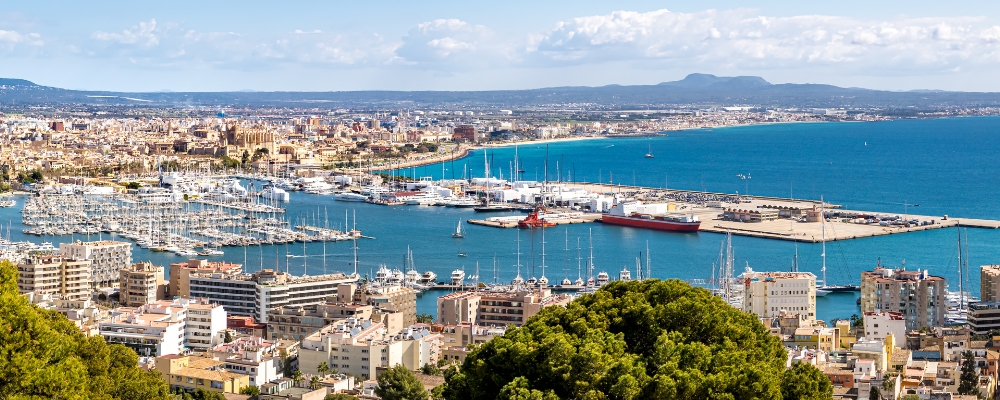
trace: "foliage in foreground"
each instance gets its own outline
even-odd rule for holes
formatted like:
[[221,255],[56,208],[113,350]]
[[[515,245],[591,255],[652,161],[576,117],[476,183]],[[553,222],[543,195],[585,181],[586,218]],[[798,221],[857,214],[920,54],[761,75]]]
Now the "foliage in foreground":
[[380,372],[377,377],[378,386],[375,390],[375,394],[384,400],[424,400],[428,399],[429,395],[423,384],[416,376],[414,372],[401,365],[397,365]]
[[566,307],[548,307],[519,328],[513,329],[474,350],[464,362],[460,371],[446,374],[445,397],[452,400],[511,399],[807,399],[831,398],[832,390],[829,380],[813,366],[804,365],[785,371],[786,350],[753,315],[739,311],[704,289],[695,288],[679,280],[612,282],[594,294],[580,297]]
[[138,368],[138,357],[134,351],[122,345],[107,345],[100,336],[87,338],[79,332],[76,326],[59,313],[40,309],[30,304],[18,291],[16,267],[7,261],[0,261],[0,399],[167,399],[171,398],[167,385],[156,372],[148,372]]

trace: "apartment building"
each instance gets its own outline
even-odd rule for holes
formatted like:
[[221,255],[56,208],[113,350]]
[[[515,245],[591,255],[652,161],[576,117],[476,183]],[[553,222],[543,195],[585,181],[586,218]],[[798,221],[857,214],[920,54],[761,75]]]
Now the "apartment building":
[[202,259],[192,259],[184,262],[171,263],[169,266],[169,283],[167,291],[169,296],[188,297],[192,297],[190,292],[189,281],[190,274],[220,274],[227,275],[240,274],[242,271],[242,264],[222,262],[212,262]]
[[268,323],[268,311],[273,308],[287,306],[304,306],[324,303],[329,296],[337,296],[339,284],[356,282],[358,278],[340,274],[300,277],[293,276],[287,273],[267,269],[248,274],[240,273],[233,269],[210,272],[191,272],[185,275],[182,270],[178,287],[182,292],[186,289],[192,298],[205,298],[222,305],[229,314],[252,316],[262,323]]
[[384,324],[354,319],[348,319],[329,326],[304,338],[298,350],[299,369],[310,374],[315,372],[321,363],[326,362],[331,369],[369,379],[376,379],[377,368],[386,368],[401,365],[412,370],[416,370],[427,364],[436,365],[441,352],[442,336],[419,326],[410,327],[395,335],[387,335]]
[[79,260],[87,260],[91,262],[90,267],[91,278],[90,282],[92,291],[104,291],[110,295],[111,289],[119,289],[120,270],[126,268],[132,264],[131,251],[131,244],[126,242],[111,241],[107,240],[103,241],[83,242],[78,240],[72,243],[60,244],[59,251],[62,255]]
[[926,270],[887,269],[880,266],[871,271],[862,272],[861,287],[861,311],[865,313],[885,311],[901,313],[905,321],[907,330],[918,330],[924,327],[937,327],[945,325],[947,283],[944,278],[928,274]]
[[250,376],[229,372],[224,368],[224,362],[212,358],[174,355],[174,354],[155,357],[155,370],[160,373],[162,379],[168,383],[172,391],[179,391],[192,392],[198,389],[221,393],[238,393],[244,388],[250,385]]
[[52,294],[68,300],[78,300],[90,298],[91,290],[90,279],[91,275],[90,268],[91,261],[76,259],[62,255],[45,255],[33,254],[17,265],[18,273],[18,286],[21,293]]
[[980,267],[980,297],[982,302],[1000,302],[1000,265],[985,265]]
[[119,343],[131,348],[142,356],[161,356],[171,354],[179,354],[187,349],[207,349],[212,347],[226,327],[226,316],[222,307],[202,299],[195,300],[179,299],[174,301],[164,300],[137,307],[121,307],[113,310],[109,319],[98,324],[98,331],[107,343]]
[[365,320],[373,318],[374,306],[365,304],[347,304],[335,302],[331,303],[327,303],[302,306],[286,306],[273,308],[267,312],[267,338],[273,340],[299,340],[339,320],[350,318],[356,318]]
[[119,300],[122,305],[129,307],[138,307],[167,297],[166,291],[167,285],[164,276],[164,267],[154,265],[149,262],[140,262],[120,271],[120,283]]
[[411,288],[398,285],[390,285],[378,286],[366,284],[359,287],[353,296],[355,303],[371,305],[380,310],[402,314],[402,326],[410,326],[416,323],[416,291]]
[[211,352],[211,357],[222,362],[223,368],[230,372],[249,376],[249,384],[255,387],[282,378],[283,374],[279,371],[281,360],[275,341],[268,341],[258,337],[241,337],[229,343],[220,344],[214,347]]
[[802,347],[807,347],[827,352],[832,352],[839,348],[840,338],[840,334],[839,330],[835,328],[819,327],[802,327],[796,329],[793,337],[794,345]]
[[553,294],[550,288],[532,290],[524,290],[509,292],[485,292],[475,291],[459,292],[440,297],[438,301],[438,323],[446,325],[455,325],[467,323],[485,326],[502,325],[508,325],[521,326],[531,317],[538,313],[542,308],[553,306],[564,306],[571,301],[571,297],[563,294]]
[[864,332],[866,340],[884,340],[888,334],[892,334],[895,340],[900,341],[905,340],[907,330],[905,321],[901,313],[893,312],[870,312],[863,314]]
[[744,281],[744,311],[753,313],[759,317],[764,318],[778,317],[782,315],[797,314],[802,316],[804,322],[809,326],[816,317],[816,276],[808,272],[757,272],[749,271],[739,276]]

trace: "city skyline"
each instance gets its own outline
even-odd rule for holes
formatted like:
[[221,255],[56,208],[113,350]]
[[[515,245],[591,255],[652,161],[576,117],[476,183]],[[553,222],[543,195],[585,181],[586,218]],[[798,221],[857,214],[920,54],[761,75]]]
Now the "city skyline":
[[774,83],[818,83],[886,90],[936,89],[966,91],[1000,91],[1000,80],[991,73],[1000,63],[1000,6],[989,4],[938,5],[929,3],[903,8],[901,4],[848,2],[834,10],[820,6],[763,2],[744,9],[740,2],[722,1],[695,5],[669,2],[573,3],[486,5],[440,2],[430,5],[299,4],[289,7],[235,3],[178,3],[168,8],[107,1],[91,5],[38,3],[10,5],[0,16],[0,56],[7,61],[0,68],[1,77],[29,79],[42,85],[85,90],[144,91],[220,91],[465,90],[522,89],[561,86],[641,85],[681,79],[690,72],[760,76]]

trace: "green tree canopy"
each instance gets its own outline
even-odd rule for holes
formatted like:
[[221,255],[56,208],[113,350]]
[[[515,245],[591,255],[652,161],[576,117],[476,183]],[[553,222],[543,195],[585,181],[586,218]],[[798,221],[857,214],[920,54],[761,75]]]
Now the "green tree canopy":
[[20,295],[16,283],[17,276],[16,267],[7,261],[0,261],[0,355],[0,397],[10,399],[51,398],[74,399],[170,399],[169,388],[156,371],[150,372],[138,368],[138,357],[135,352],[121,345],[107,345],[100,336],[86,337],[68,320],[58,312],[39,309]]
[[342,393],[338,393],[336,394],[329,394],[325,396],[323,400],[358,400],[358,398],[354,396],[348,394]]
[[833,392],[833,388],[829,379],[821,371],[809,364],[803,363],[796,363],[793,367],[785,371],[782,381],[782,390],[783,400],[816,400],[831,399]]
[[[539,398],[606,399],[782,399],[785,386],[798,398],[807,399],[829,397],[829,380],[813,367],[805,364],[789,374],[785,372],[786,352],[778,338],[772,336],[754,315],[739,311],[704,289],[693,287],[679,280],[612,282],[595,293],[578,298],[566,307],[547,307],[521,327],[508,329],[505,335],[494,339],[474,349],[457,372],[445,372],[447,386],[443,393],[449,399]],[[786,378],[800,380],[794,385],[785,385]]]
[[401,365],[397,365],[379,373],[377,377],[378,386],[374,393],[384,400],[428,400],[429,394],[425,389],[422,382],[416,377],[415,373]]
[[979,393],[978,386],[979,374],[976,370],[975,361],[975,357],[971,351],[965,351],[963,354],[963,361],[961,367],[960,382],[958,390],[959,394],[966,395],[978,395]]

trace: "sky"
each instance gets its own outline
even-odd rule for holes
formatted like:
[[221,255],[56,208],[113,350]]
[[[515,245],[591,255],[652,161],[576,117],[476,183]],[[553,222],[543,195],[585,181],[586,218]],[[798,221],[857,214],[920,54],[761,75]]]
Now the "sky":
[[738,1],[519,1],[485,2],[463,1],[172,1],[168,2],[36,0],[6,3],[0,10],[0,77],[27,79],[42,85],[85,90],[140,91],[199,91],[470,90],[519,89],[564,86],[638,85],[681,79],[689,73],[760,76],[773,83],[819,83],[887,90],[931,89],[1000,92],[1000,2],[992,1]]

